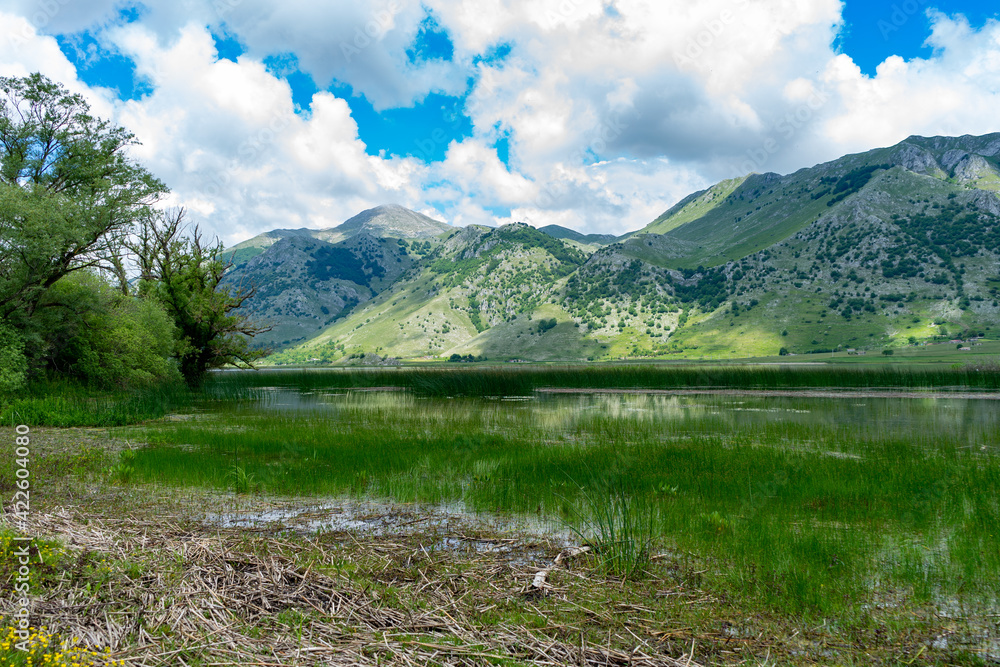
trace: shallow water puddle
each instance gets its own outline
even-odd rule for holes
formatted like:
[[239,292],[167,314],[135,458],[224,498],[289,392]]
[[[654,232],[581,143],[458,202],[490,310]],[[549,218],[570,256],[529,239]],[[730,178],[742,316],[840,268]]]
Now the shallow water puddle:
[[511,516],[469,512],[459,503],[435,506],[394,504],[344,499],[313,504],[291,501],[253,502],[226,511],[206,513],[202,520],[213,526],[277,532],[290,531],[301,533],[345,533],[359,537],[402,537],[430,533],[445,535],[427,547],[438,550],[489,553],[509,553],[521,550],[525,542],[545,542],[562,548],[576,542],[568,529],[531,516]]

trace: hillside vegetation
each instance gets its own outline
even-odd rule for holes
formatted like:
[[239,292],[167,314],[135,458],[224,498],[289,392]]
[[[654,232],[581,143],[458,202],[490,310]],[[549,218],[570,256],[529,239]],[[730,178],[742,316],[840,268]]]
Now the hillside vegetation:
[[[896,146],[853,155],[784,176],[770,173],[729,180],[687,197],[641,230],[618,239],[578,233],[555,225],[538,230],[527,226],[397,229],[352,223],[353,237],[333,243],[310,237],[312,259],[282,260],[283,244],[302,248],[301,236],[287,235],[233,274],[252,281],[265,275],[278,287],[281,274],[297,285],[295,295],[275,286],[268,297],[276,304],[260,310],[260,317],[289,317],[289,305],[276,310],[278,302],[303,304],[294,323],[276,327],[274,363],[335,362],[366,353],[411,359],[470,358],[565,361],[630,358],[727,358],[847,350],[876,353],[936,341],[992,337],[998,322],[1000,214],[1000,134],[981,137],[912,137]],[[349,244],[354,237],[368,238],[367,244]]]

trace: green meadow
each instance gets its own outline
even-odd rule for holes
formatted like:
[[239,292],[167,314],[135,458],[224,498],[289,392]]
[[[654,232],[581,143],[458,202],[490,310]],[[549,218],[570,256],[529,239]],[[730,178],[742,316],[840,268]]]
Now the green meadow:
[[[990,398],[948,397],[948,390],[996,391],[1000,380],[995,369],[884,367],[536,367],[221,373],[181,410],[191,416],[116,429],[116,434],[146,445],[126,454],[114,469],[121,480],[262,495],[377,498],[405,502],[458,504],[468,511],[535,515],[593,545],[600,565],[614,575],[639,579],[651,559],[697,569],[706,589],[738,597],[762,612],[817,620],[835,618],[845,629],[866,627],[876,610],[903,603],[948,609],[995,609],[1000,586],[1000,403]],[[536,391],[543,388],[659,389],[725,388],[749,390],[745,395],[557,394]],[[752,389],[863,389],[847,397],[754,395]],[[915,397],[892,396],[891,389],[931,393]]]

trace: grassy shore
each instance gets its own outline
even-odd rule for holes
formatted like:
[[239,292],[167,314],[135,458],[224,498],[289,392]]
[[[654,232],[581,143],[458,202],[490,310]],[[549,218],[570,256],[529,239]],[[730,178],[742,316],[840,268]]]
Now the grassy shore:
[[[108,468],[135,444],[98,431],[42,429],[34,434],[38,481],[45,489],[29,519],[33,559],[44,554],[44,564],[33,565],[34,624],[46,626],[40,657],[72,653],[82,665],[178,665],[546,665],[691,666],[715,664],[987,665],[982,638],[996,635],[995,621],[968,608],[948,614],[905,595],[869,607],[865,624],[842,622],[835,613],[821,620],[771,610],[719,577],[730,565],[721,555],[681,552],[658,545],[640,576],[621,578],[603,569],[598,557],[586,553],[551,567],[565,544],[539,536],[474,527],[475,517],[432,528],[420,520],[430,514],[419,506],[384,505],[377,511],[384,530],[305,530],[277,521],[240,528],[220,528],[208,515],[266,516],[279,506],[309,510],[309,499],[286,498],[280,505],[259,495],[239,496],[109,480]],[[5,580],[16,562],[5,543],[0,558]],[[530,584],[542,568],[552,568],[542,588]],[[13,661],[18,655],[0,647],[0,658]],[[11,600],[4,595],[1,613],[9,613]]]
[[[1000,657],[1000,633],[995,616],[1000,590],[1000,414],[997,401],[943,398],[958,389],[990,392],[997,372],[981,369],[531,367],[221,374],[200,394],[164,394],[112,423],[144,421],[107,430],[41,429],[33,449],[34,537],[43,566],[32,586],[41,603],[37,625],[65,626],[51,641],[99,651],[139,664],[246,664],[340,664],[404,664],[410,655],[420,664],[770,664],[986,664]],[[535,389],[558,386],[620,388],[846,389],[846,398],[795,397],[536,394]],[[269,518],[274,499],[321,517],[353,499],[383,503],[379,531]],[[563,535],[509,533],[481,517],[531,517]],[[220,522],[232,503],[250,504],[256,520],[234,528]],[[144,586],[189,611],[178,615],[133,592]],[[463,521],[429,528],[440,507],[461,508]],[[9,587],[16,562],[6,540],[0,561]],[[553,565],[568,540],[592,549]],[[249,582],[262,578],[275,584],[257,595]],[[113,609],[121,622],[101,625],[100,613]],[[0,454],[0,466],[14,471],[14,452]],[[927,398],[891,398],[899,388]],[[13,476],[4,476],[2,491],[13,495]],[[544,568],[548,578],[538,587],[530,582]],[[62,399],[86,402],[83,392]]]

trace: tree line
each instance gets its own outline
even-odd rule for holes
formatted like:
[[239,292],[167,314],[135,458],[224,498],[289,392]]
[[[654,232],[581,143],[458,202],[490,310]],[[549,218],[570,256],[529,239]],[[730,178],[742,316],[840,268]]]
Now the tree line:
[[250,348],[249,338],[265,329],[235,312],[253,293],[253,288],[219,289],[228,264],[221,241],[206,241],[198,227],[186,224],[183,210],[165,211],[159,207],[169,189],[129,155],[138,140],[127,130],[92,115],[84,98],[39,74],[18,78],[0,78],[0,391],[13,391],[36,379],[67,378],[97,387],[127,389],[146,384],[179,381],[197,387],[209,369],[229,364],[250,364],[264,353]]

